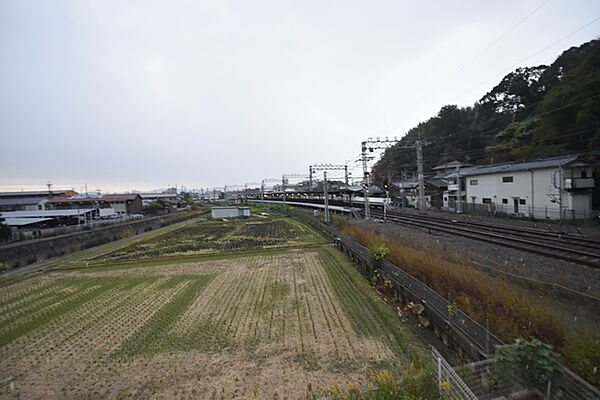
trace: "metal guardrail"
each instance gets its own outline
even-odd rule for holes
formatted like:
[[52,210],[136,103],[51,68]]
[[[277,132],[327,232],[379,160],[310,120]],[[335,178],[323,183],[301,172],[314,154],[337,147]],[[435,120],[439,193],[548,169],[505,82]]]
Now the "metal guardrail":
[[472,343],[477,345],[478,349],[481,353],[488,354],[493,352],[493,346],[503,344],[501,340],[468,316],[454,305],[433,290],[425,284],[386,260],[382,260],[380,267],[388,276],[392,282],[397,284],[412,292],[419,298],[426,308],[434,311],[463,334],[469,338]]

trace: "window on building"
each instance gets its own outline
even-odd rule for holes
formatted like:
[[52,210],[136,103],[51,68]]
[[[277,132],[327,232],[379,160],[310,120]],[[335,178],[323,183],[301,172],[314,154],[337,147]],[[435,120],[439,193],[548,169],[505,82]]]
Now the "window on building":
[[511,176],[504,176],[506,177],[502,177],[502,182],[505,183],[512,183],[513,181],[513,177]]
[[581,174],[581,178],[587,178],[587,170],[583,169],[582,168]]
[[508,204],[508,199],[504,198],[502,200],[502,204]]
[[485,204],[490,204],[492,203],[492,199],[490,198],[482,198],[482,203]]
[[478,185],[478,180],[470,180],[470,185]]
[[526,203],[526,199],[519,199],[519,204],[521,205],[525,205]]
[[448,198],[446,197],[444,197],[444,201],[448,201]]

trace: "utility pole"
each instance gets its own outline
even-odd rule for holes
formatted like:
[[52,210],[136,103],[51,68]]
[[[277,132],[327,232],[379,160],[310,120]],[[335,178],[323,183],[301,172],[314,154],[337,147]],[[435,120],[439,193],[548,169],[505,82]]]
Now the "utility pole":
[[460,169],[460,165],[457,165],[456,170],[456,177],[458,186],[457,193],[457,198],[456,213],[462,213],[462,195],[461,188]]
[[368,166],[368,162],[369,158],[366,153],[367,152],[366,141],[361,142],[362,150],[361,159],[363,167],[363,178],[362,185],[363,189],[364,209],[365,218],[366,220],[370,219],[370,208],[368,199],[369,177]]
[[325,171],[323,172],[323,176],[324,182],[323,180],[324,192],[324,197],[325,217],[325,221],[328,226],[330,223],[329,209],[328,196],[328,191],[327,172]]
[[328,171],[343,170],[345,173],[345,181],[346,187],[348,184],[348,168],[347,164],[334,164],[323,163],[319,164],[314,164],[309,166],[309,170],[312,177],[312,173],[316,171]]
[[424,181],[423,162],[422,147],[421,134],[419,133],[418,139],[415,143],[416,149],[418,178],[419,184],[419,210],[421,213],[425,213],[426,209],[424,189]]
[[283,202],[286,203],[286,179],[285,175],[282,175],[282,179],[283,195]]
[[284,194],[283,201],[285,202],[287,198],[287,196],[285,192],[286,187],[287,189],[287,184],[289,184],[289,178],[299,178],[304,179],[309,178],[313,179],[309,175],[296,173],[288,173],[290,174],[286,174],[282,175],[282,181],[284,188]]
[[387,212],[389,203],[390,185],[391,176],[388,173],[388,178],[384,178],[383,181],[383,188],[385,191],[386,196],[384,201],[383,208],[384,217],[384,221],[387,221]]
[[418,138],[413,146],[398,146],[399,142],[398,138],[390,139],[387,137],[383,139],[377,137],[377,139],[369,138],[361,143],[361,158],[363,165],[363,185],[365,196],[365,217],[367,220],[370,216],[368,209],[368,188],[369,182],[368,161],[373,158],[367,156],[367,151],[372,152],[375,150],[386,150],[393,146],[399,149],[416,149],[417,166],[419,185],[418,193],[419,191],[418,207],[421,213],[426,213],[426,207],[424,193],[424,178],[423,165],[422,142],[420,133]]
[[349,185],[348,172],[348,168],[347,163],[345,166],[344,164],[345,176],[345,185],[347,186]]
[[261,185],[261,201],[264,202],[264,191],[265,185],[265,181],[263,178]]
[[312,177],[313,175],[313,171],[312,166],[309,166],[309,192],[312,191],[312,185],[313,181]]
[[563,207],[563,176],[562,167],[559,167],[559,216],[559,220],[561,225],[564,224]]

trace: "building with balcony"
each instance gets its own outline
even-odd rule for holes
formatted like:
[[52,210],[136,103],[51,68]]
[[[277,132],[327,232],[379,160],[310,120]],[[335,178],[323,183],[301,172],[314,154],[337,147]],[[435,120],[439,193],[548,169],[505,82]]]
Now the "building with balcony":
[[[594,187],[591,164],[577,156],[564,156],[517,163],[510,163],[476,166],[457,170],[447,176],[449,182],[447,194],[449,201],[445,205],[450,209],[462,211],[482,211],[490,213],[544,219],[583,219],[590,218],[592,210],[592,191]],[[456,204],[460,192],[460,203]],[[449,200],[453,198],[454,204]]]

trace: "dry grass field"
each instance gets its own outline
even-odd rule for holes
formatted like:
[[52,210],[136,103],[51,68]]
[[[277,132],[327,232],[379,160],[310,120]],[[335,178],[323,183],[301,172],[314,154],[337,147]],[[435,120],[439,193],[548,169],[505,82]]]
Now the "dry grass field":
[[301,398],[308,388],[328,388],[334,383],[365,383],[370,375],[382,370],[397,370],[410,360],[423,358],[424,348],[392,310],[378,298],[366,282],[340,254],[326,245],[260,254],[180,262],[147,263],[58,270],[22,279],[0,282],[0,398],[46,399],[69,398],[169,398],[229,399],[233,398],[286,399]]

